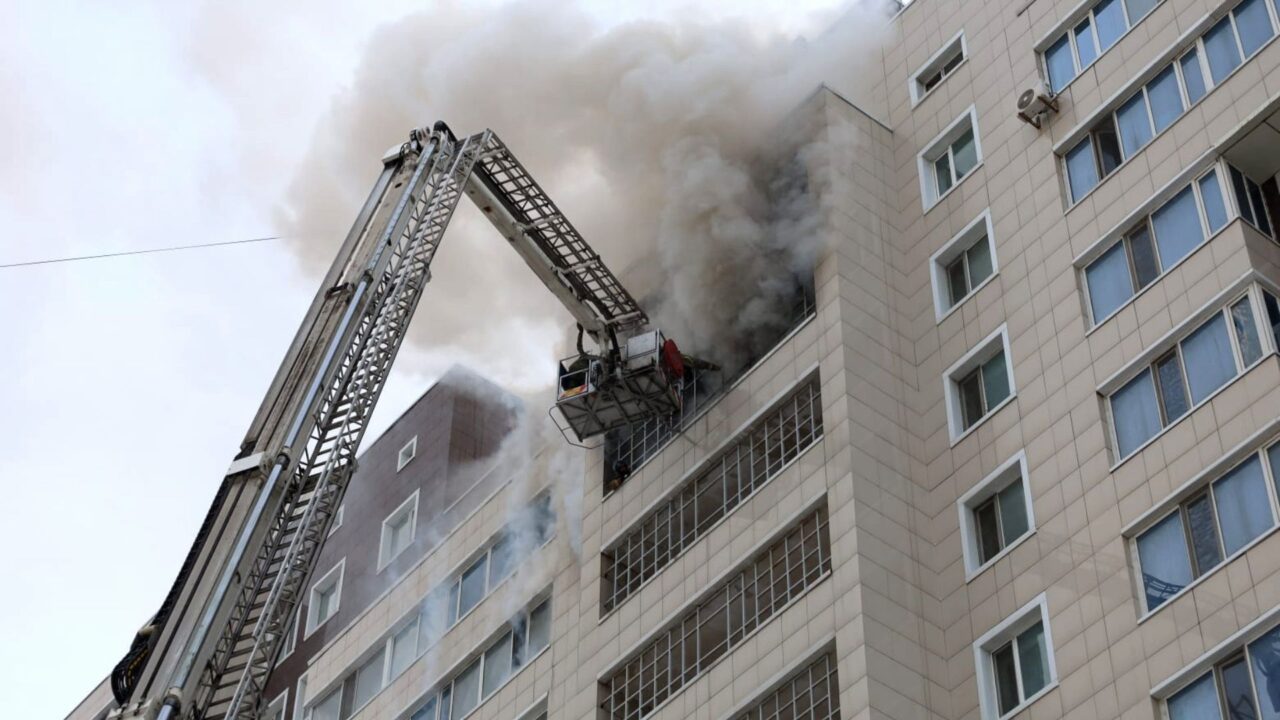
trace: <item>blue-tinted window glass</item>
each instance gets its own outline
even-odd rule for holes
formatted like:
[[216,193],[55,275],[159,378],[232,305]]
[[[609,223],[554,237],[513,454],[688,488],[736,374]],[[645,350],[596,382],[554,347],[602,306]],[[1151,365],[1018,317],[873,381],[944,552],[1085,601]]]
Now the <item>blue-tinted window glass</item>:
[[1193,50],[1185,55],[1180,60],[1180,64],[1189,102],[1194,104],[1206,94],[1206,89],[1200,62],[1197,51]]
[[1130,25],[1136,24],[1141,19],[1160,1],[1158,0],[1126,0],[1129,21]]
[[1180,513],[1174,512],[1138,538],[1137,545],[1142,578],[1148,611],[1154,610],[1190,583],[1193,578],[1191,565]]
[[1222,716],[1213,673],[1209,672],[1170,699],[1168,705],[1170,720],[1220,720]]
[[1123,242],[1118,242],[1085,270],[1094,323],[1100,322],[1128,300],[1133,294],[1132,281]]
[[1112,414],[1117,440],[1119,457],[1126,457],[1162,429],[1154,385],[1150,371],[1145,370],[1111,397]]
[[1127,29],[1126,19],[1124,15],[1124,9],[1120,0],[1103,0],[1094,9],[1094,14],[1099,44],[1104,51],[1113,45]]
[[1259,697],[1260,720],[1280,720],[1280,628],[1279,626],[1249,645],[1249,654],[1255,683]]
[[1076,73],[1069,36],[1064,34],[1061,39],[1052,45],[1045,53],[1046,64],[1051,87],[1055,93],[1060,91],[1074,78]]
[[1117,118],[1122,146],[1125,158],[1131,157],[1138,150],[1147,144],[1153,135],[1145,97],[1141,91],[1117,110]]
[[1220,185],[1215,171],[1206,175],[1199,180],[1199,185],[1207,216],[1208,223],[1211,231],[1215,232],[1227,224],[1227,215]]
[[1187,379],[1193,404],[1199,403],[1236,376],[1237,370],[1225,319],[1220,312],[1184,340],[1181,345]]
[[1098,54],[1090,21],[1087,19],[1075,27],[1074,32],[1079,59],[1079,67],[1084,68],[1090,65],[1096,58]]
[[1205,239],[1193,190],[1189,186],[1154,213],[1152,217],[1152,221],[1163,267],[1168,268],[1175,264],[1199,246]]
[[1213,483],[1213,491],[1225,554],[1229,556],[1275,525],[1261,462],[1256,455],[1248,461]]
[[1269,40],[1274,36],[1274,30],[1272,26],[1269,12],[1265,4],[1265,0],[1246,0],[1238,6],[1234,12],[1241,43],[1246,57],[1251,56]]
[[1206,50],[1212,81],[1216,85],[1228,76],[1241,62],[1239,51],[1230,18],[1226,17],[1205,34],[1203,42]]
[[1172,65],[1148,84],[1147,89],[1156,133],[1162,131],[1174,122],[1183,112],[1184,108],[1175,70]]
[[1099,182],[1097,167],[1094,158],[1091,138],[1087,137],[1066,154],[1066,162],[1068,173],[1068,178],[1073,202],[1078,201],[1094,187]]

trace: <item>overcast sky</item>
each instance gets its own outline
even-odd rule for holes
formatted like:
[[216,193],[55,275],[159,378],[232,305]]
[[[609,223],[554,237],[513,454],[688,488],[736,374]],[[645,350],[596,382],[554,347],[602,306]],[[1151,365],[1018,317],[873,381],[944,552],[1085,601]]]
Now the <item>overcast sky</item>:
[[[0,484],[0,546],[4,570],[0,595],[0,716],[56,719],[69,711],[119,660],[135,631],[158,607],[319,280],[281,242],[0,270]],[[271,219],[321,116],[350,81],[372,30],[425,5],[397,0],[375,3],[309,2],[123,3],[8,0],[0,37],[0,263],[259,237],[275,233]],[[819,24],[841,0],[716,0],[694,4],[613,0],[591,8],[607,24],[648,17],[749,15],[759,26],[799,33]],[[398,364],[374,421],[375,431],[398,414],[434,380],[408,358]],[[370,157],[370,182],[378,163]]]

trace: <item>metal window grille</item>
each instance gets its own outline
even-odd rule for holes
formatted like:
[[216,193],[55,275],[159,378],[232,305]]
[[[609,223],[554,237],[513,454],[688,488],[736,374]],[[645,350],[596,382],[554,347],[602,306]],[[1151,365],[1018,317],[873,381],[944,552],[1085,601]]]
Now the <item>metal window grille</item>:
[[771,408],[764,417],[746,431],[729,447],[708,462],[704,469],[602,554],[601,613],[609,612],[692,544],[822,435],[821,400],[818,376],[814,376]]
[[[798,284],[795,302],[791,312],[792,322],[778,329],[777,336],[764,343],[765,350],[745,359],[740,367],[718,371],[690,371],[682,389],[682,408],[678,413],[668,416],[653,416],[607,435],[605,441],[604,483],[607,492],[616,489],[633,472],[654,455],[674,436],[685,429],[688,423],[697,417],[760,358],[779,343],[792,331],[816,313],[816,298],[812,275]],[[727,379],[721,380],[716,376],[722,374]]]
[[830,570],[830,544],[826,509],[824,505],[807,516],[647,643],[637,655],[616,670],[600,684],[600,707],[610,720],[639,720],[675,694],[746,637],[824,577]]
[[750,709],[737,716],[736,720],[789,720],[802,718],[806,720],[839,720],[838,688],[835,652],[826,652],[787,680],[778,688]]

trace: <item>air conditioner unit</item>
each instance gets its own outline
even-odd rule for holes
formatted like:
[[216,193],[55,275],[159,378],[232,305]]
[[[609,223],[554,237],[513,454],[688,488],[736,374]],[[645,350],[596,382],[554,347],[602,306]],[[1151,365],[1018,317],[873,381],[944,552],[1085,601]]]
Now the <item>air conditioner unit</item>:
[[1043,121],[1050,113],[1059,111],[1056,96],[1043,81],[1037,81],[1035,85],[1022,92],[1017,100],[1017,115],[1020,119],[1038,129],[1042,127]]

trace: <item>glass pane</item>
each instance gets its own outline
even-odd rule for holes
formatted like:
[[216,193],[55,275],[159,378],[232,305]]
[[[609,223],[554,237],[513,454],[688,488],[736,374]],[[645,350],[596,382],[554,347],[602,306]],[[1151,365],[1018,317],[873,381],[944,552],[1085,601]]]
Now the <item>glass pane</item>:
[[1198,52],[1193,50],[1182,57],[1180,61],[1183,78],[1189,102],[1194,104],[1206,94],[1206,90]]
[[1231,183],[1236,203],[1242,217],[1248,222],[1253,223],[1254,218],[1245,179],[1242,173],[1233,167],[1229,167]]
[[1037,622],[1034,626],[1020,634],[1017,639],[1019,660],[1022,676],[1024,697],[1030,697],[1045,687],[1049,680],[1049,666],[1048,651],[1042,622]]
[[1198,404],[1237,375],[1237,369],[1224,317],[1220,313],[1198,329],[1181,344],[1185,370],[1193,404]]
[[1145,95],[1141,91],[1122,106],[1117,112],[1117,119],[1124,157],[1130,157],[1149,142],[1153,136]]
[[1190,408],[1185,387],[1181,368],[1177,355],[1173,354],[1157,362],[1156,367],[1157,380],[1166,423],[1171,423],[1184,415]]
[[942,74],[945,76],[950,74],[961,63],[964,58],[964,54],[958,49],[955,53],[945,64],[942,69]]
[[1213,673],[1209,672],[1186,688],[1170,698],[1168,705],[1170,720],[1218,720],[1222,718]]
[[1098,53],[1095,43],[1090,21],[1087,19],[1075,27],[1074,32],[1079,58],[1079,64],[1081,68],[1089,66],[1096,58]]
[[514,568],[514,541],[509,537],[505,537],[493,546],[491,553],[489,572],[489,587],[492,588],[507,577]]
[[1265,0],[1246,0],[1238,6],[1234,12],[1241,43],[1246,57],[1251,56],[1267,42],[1274,34],[1269,12],[1265,4]]
[[1277,347],[1280,347],[1280,301],[1276,297],[1269,293],[1264,291],[1263,296],[1267,314],[1268,322],[1271,328],[1272,335]]
[[531,613],[529,622],[528,643],[529,648],[526,657],[531,657],[549,645],[551,626],[550,602],[544,602]]
[[381,688],[385,649],[385,645],[383,652],[378,653],[370,659],[357,671],[351,707],[353,711],[359,709],[375,696]]
[[964,264],[964,257],[962,256],[954,261],[947,269],[947,275],[949,287],[951,304],[954,305],[967,296],[969,289]]
[[1124,9],[1120,0],[1103,0],[1094,8],[1094,14],[1099,44],[1104,51],[1113,45],[1127,29],[1126,19],[1124,15]]
[[1123,161],[1119,137],[1116,132],[1115,125],[1112,116],[1108,115],[1093,131],[1093,135],[1098,146],[1098,155],[1104,177],[1114,171]]
[[1257,455],[1222,478],[1213,483],[1213,491],[1225,554],[1229,556],[1275,525],[1261,461]]
[[927,92],[937,86],[942,81],[942,71],[938,70],[932,74],[921,79],[922,92]]
[[959,382],[959,391],[962,409],[963,424],[965,428],[969,427],[984,415],[981,397],[981,379],[980,372],[975,371]]
[[1202,574],[1214,568],[1222,559],[1213,512],[1208,495],[1202,495],[1186,505],[1187,524],[1191,537],[1192,548],[1198,574]]
[[999,508],[1005,546],[1025,535],[1029,528],[1023,482],[1019,479],[1011,484],[998,494]]
[[339,720],[341,701],[341,688],[339,687],[333,691],[313,707],[310,714],[310,720]]
[[510,675],[512,663],[512,655],[511,634],[507,633],[497,644],[486,651],[484,658],[484,666],[482,692],[482,697],[487,697],[500,687]]
[[1099,179],[1094,157],[1091,137],[1087,137],[1066,154],[1066,161],[1069,183],[1073,202],[1078,201],[1093,188],[1097,185]]
[[1208,224],[1211,230],[1215,232],[1227,224],[1227,216],[1220,184],[1214,171],[1204,176],[1198,181],[1204,206],[1207,214]]
[[952,186],[952,180],[949,154],[945,153],[934,162],[937,197],[939,197],[947,192]]
[[1154,385],[1150,371],[1144,371],[1111,397],[1112,415],[1116,433],[1119,457],[1126,457],[1162,429]]
[[993,270],[989,239],[984,235],[976,244],[967,251],[968,267],[971,287],[975,287],[984,281],[992,274]]
[[1189,186],[1153,214],[1152,221],[1161,260],[1165,267],[1171,267],[1200,245],[1205,238],[1193,190]]
[[[439,590],[429,594],[423,606],[419,616],[419,636],[418,647],[424,651],[435,643],[451,625],[450,612],[456,605],[456,596],[448,592]],[[457,583],[453,583],[452,588],[457,589]]]
[[461,719],[478,705],[481,676],[480,660],[477,660],[459,675],[453,684],[453,703],[451,717]]
[[1011,643],[997,650],[992,656],[999,709],[1001,715],[1008,713],[1020,703],[1020,699],[1018,690],[1013,647]]
[[1155,130],[1158,134],[1170,125],[1184,112],[1182,97],[1174,67],[1171,65],[1148,84],[1147,88]]
[[952,147],[954,158],[956,179],[958,180],[968,175],[978,163],[977,147],[973,130],[971,128],[958,138]]
[[1246,297],[1235,304],[1231,310],[1234,328],[1244,364],[1249,366],[1262,357],[1261,342],[1257,332],[1257,326],[1254,320],[1250,299]]
[[1245,658],[1241,658],[1224,666],[1221,671],[1223,686],[1223,698],[1225,702],[1229,720],[1254,720],[1258,719],[1257,704],[1254,697],[1248,668]]
[[975,522],[977,527],[979,555],[980,562],[985,563],[1001,551],[1002,545],[999,535],[996,502],[992,499],[974,509]]
[[1230,17],[1226,17],[1205,34],[1203,42],[1206,52],[1210,70],[1210,75],[1214,85],[1221,83],[1233,70],[1241,64],[1241,59]]
[[1180,513],[1174,512],[1138,538],[1137,545],[1147,610],[1154,610],[1190,583],[1193,576]]
[[1009,379],[1006,361],[1003,351],[983,365],[982,372],[986,403],[986,411],[988,412],[1007,399],[1010,393]]
[[1272,229],[1269,223],[1261,188],[1258,184],[1251,181],[1249,183],[1249,194],[1256,225],[1262,232],[1268,235],[1272,235]]
[[1131,253],[1139,289],[1144,288],[1159,276],[1161,269],[1151,237],[1149,228],[1145,221],[1142,225],[1131,233],[1128,238]]
[[395,678],[409,666],[417,656],[417,640],[419,629],[418,620],[416,619],[393,636],[392,644],[391,659],[389,672],[390,678]]
[[441,692],[439,698],[439,708],[440,720],[450,720],[452,711],[452,685],[447,685]]
[[1055,93],[1060,92],[1075,76],[1075,67],[1068,35],[1063,35],[1061,39],[1052,45],[1045,53],[1046,64],[1051,87]]
[[464,615],[480,601],[485,595],[486,558],[482,558],[464,573],[460,582],[461,587],[458,616]]
[[1129,22],[1131,26],[1135,24],[1147,14],[1161,0],[1126,0]]
[[436,709],[437,705],[436,698],[433,696],[417,711],[412,715],[411,720],[436,720]]
[[1085,273],[1094,324],[1103,320],[1128,300],[1133,294],[1132,281],[1123,242],[1119,242],[1086,268]]
[[1250,644],[1248,650],[1252,666],[1255,685],[1259,696],[1260,720],[1280,720],[1280,626]]

